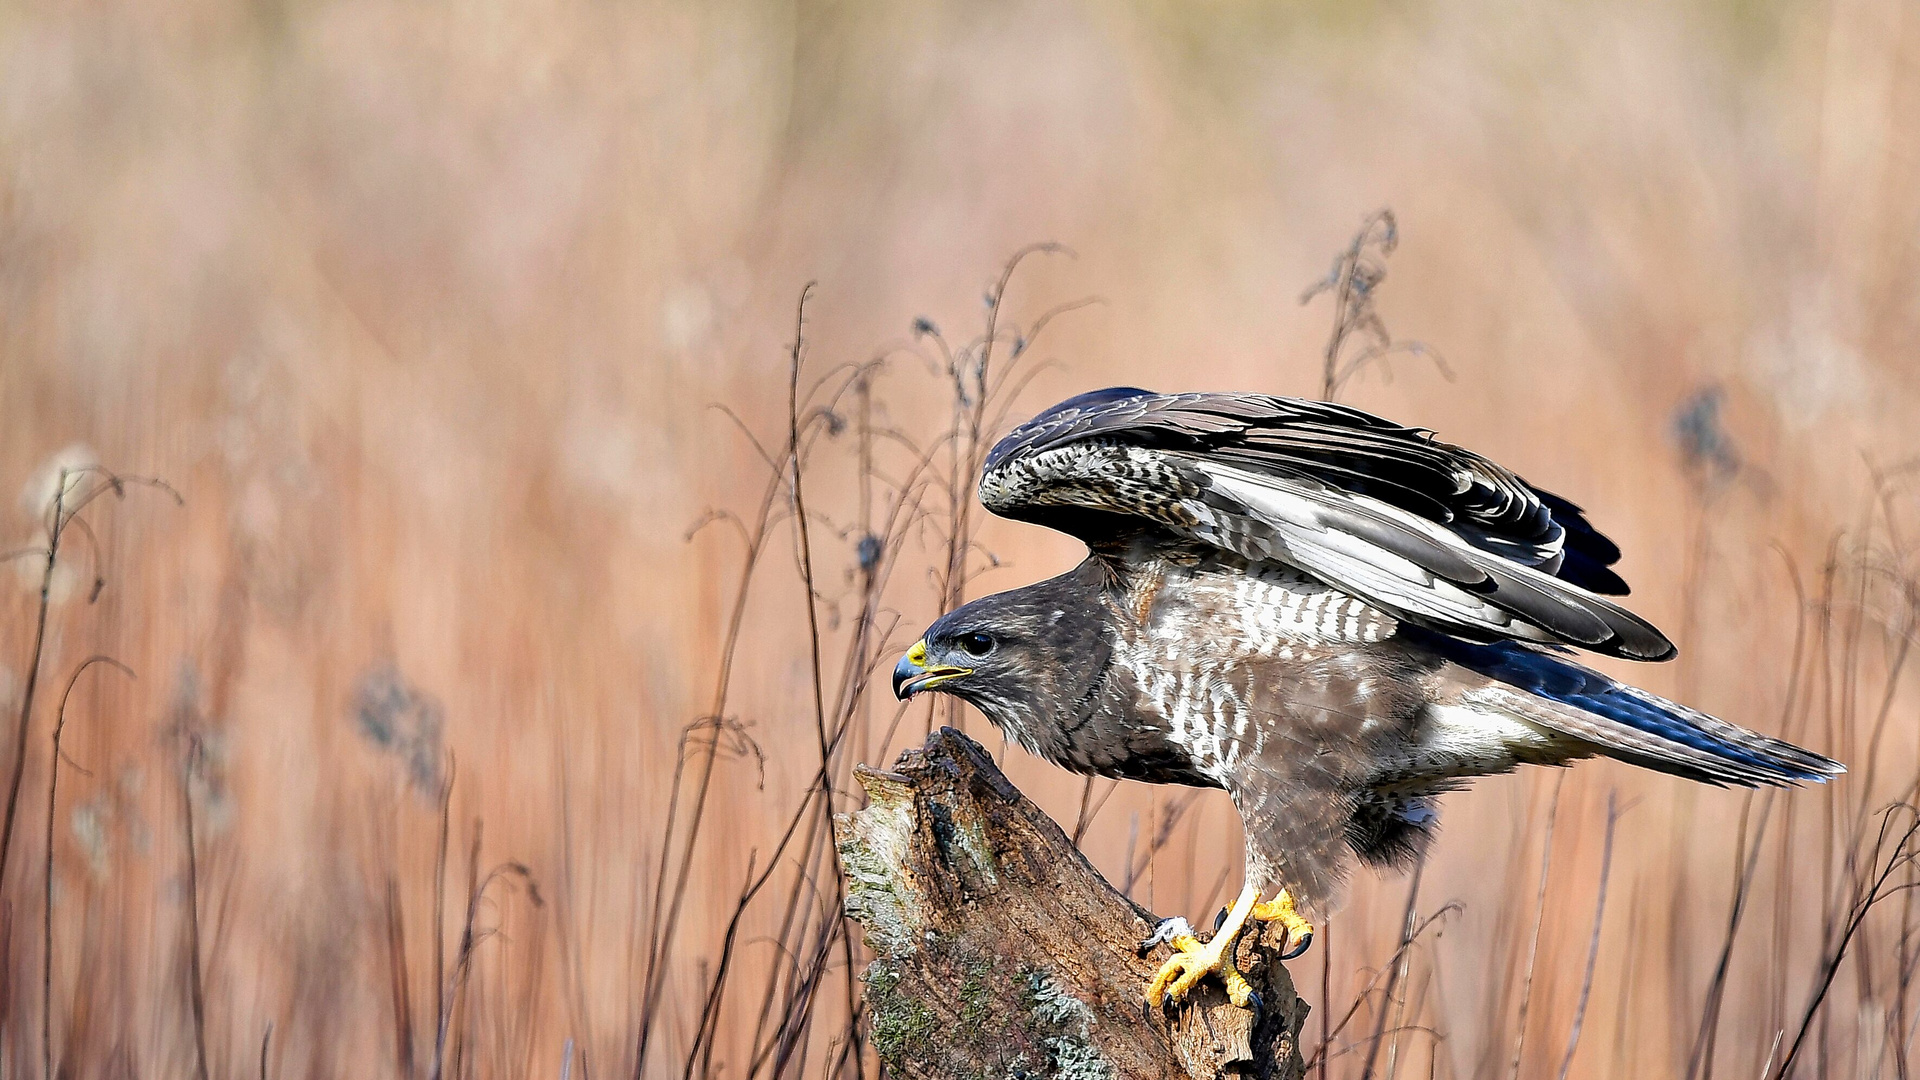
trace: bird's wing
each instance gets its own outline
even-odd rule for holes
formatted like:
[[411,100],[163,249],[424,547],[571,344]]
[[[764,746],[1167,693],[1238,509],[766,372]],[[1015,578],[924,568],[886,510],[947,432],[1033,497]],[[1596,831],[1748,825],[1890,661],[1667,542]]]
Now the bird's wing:
[[1610,567],[1620,553],[1571,503],[1538,489],[1483,457],[1360,411],[1334,404],[1257,395],[1163,394],[1109,389],[1063,402],[1008,435],[990,453],[980,487],[982,502],[995,513],[1060,529],[1112,554],[1118,538],[1147,534],[1209,545],[1248,559],[1289,564],[1412,622],[1479,642],[1512,639],[1573,646],[1632,659],[1663,660],[1675,654],[1672,644],[1652,625],[1599,594],[1627,591]]

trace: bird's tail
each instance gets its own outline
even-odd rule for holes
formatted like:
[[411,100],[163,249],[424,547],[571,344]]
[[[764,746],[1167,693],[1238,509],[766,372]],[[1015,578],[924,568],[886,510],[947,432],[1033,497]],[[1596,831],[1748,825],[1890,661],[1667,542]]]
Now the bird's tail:
[[1450,660],[1492,681],[1464,692],[1477,704],[1591,745],[1597,753],[1648,768],[1711,784],[1749,786],[1823,782],[1846,771],[1841,763],[1784,741],[1766,736],[1612,679],[1564,657],[1510,642],[1482,646],[1451,639],[1437,644]]

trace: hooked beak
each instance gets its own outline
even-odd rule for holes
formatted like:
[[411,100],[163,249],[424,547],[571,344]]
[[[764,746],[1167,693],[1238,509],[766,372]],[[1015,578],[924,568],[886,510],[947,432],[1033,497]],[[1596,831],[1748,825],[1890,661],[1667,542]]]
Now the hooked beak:
[[893,689],[897,698],[904,701],[916,693],[932,689],[972,673],[974,669],[954,666],[927,666],[927,643],[923,639],[912,646],[895,667],[893,677]]

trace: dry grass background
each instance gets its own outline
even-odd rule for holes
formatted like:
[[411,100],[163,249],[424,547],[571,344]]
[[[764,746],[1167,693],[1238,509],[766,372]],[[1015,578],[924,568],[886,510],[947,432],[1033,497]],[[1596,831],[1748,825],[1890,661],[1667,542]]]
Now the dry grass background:
[[[1009,252],[1044,239],[1077,252],[1029,258],[1001,305],[1011,325],[1088,294],[1019,360],[1032,375],[1010,417],[1097,384],[1314,393],[1330,312],[1296,301],[1368,211],[1391,204],[1405,233],[1378,303],[1394,332],[1440,349],[1457,378],[1410,357],[1355,378],[1344,399],[1466,442],[1584,504],[1624,548],[1637,608],[1679,635],[1682,660],[1631,673],[1651,688],[1845,758],[1855,771],[1830,789],[1758,800],[1602,764],[1495,779],[1445,800],[1445,836],[1418,885],[1368,876],[1295,975],[1336,1023],[1327,1074],[1755,1076],[1785,1059],[1871,864],[1878,807],[1914,794],[1920,738],[1905,651],[1915,631],[1915,511],[1904,466],[1920,448],[1920,13],[1902,0],[1364,4],[722,3],[30,0],[0,8],[0,459],[8,547],[33,547],[62,462],[163,477],[182,493],[107,492],[62,540],[6,878],[0,1071],[9,1076],[626,1076],[871,1073],[871,1046],[846,1052],[847,969],[815,787],[828,722],[834,809],[852,805],[845,768],[916,743],[932,718],[842,682],[911,639],[946,592],[951,386],[921,315],[964,343]],[[1239,826],[1223,797],[1123,786],[1092,817],[1083,848],[1154,910],[1203,915],[1236,867]],[[1860,925],[1795,1063],[1799,1075],[1908,1076],[1920,905],[1895,892]],[[793,302],[812,278],[805,374],[833,415],[800,409],[823,690],[819,704],[785,467]],[[965,593],[1012,586],[1070,566],[1074,544],[976,515]],[[21,717],[44,559],[11,562],[0,641],[9,724]],[[721,743],[671,953],[649,973],[714,727],[695,728],[729,654]],[[1080,782],[1007,749],[1009,775],[1067,823],[1083,806]],[[750,530],[763,497],[772,518],[731,655],[725,646],[745,556],[729,510]],[[137,680],[97,665],[74,684],[51,820],[47,793],[60,691],[93,654],[123,661]],[[884,532],[884,580],[868,592],[858,541]],[[1453,905],[1393,964],[1403,920]],[[728,933],[745,880],[775,868]],[[884,357],[860,395],[842,366]],[[1602,868],[1610,885],[1584,994]],[[905,491],[924,512],[878,528]]]

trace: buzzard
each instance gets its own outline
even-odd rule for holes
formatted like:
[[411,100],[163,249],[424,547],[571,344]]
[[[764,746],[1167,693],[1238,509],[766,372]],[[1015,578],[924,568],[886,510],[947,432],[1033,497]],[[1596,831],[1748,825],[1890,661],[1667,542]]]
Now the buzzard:
[[1030,752],[1081,774],[1225,789],[1245,825],[1245,886],[1208,943],[1182,919],[1169,919],[1144,945],[1170,940],[1175,951],[1147,988],[1148,1001],[1179,1000],[1206,974],[1220,974],[1236,1004],[1249,1005],[1253,991],[1232,965],[1232,945],[1248,920],[1276,921],[1288,932],[1289,958],[1304,951],[1355,862],[1403,866],[1424,850],[1437,824],[1435,797],[1476,777],[1599,755],[1710,784],[1748,786],[1822,781],[1845,770],[1835,761],[1618,682],[1569,658],[1573,649],[1647,662],[1671,659],[1676,648],[1657,628],[1608,598],[1628,591],[1612,567],[1621,553],[1575,506],[1473,452],[1347,406],[1285,397],[1109,388],[1067,399],[1016,429],[989,452],[978,493],[991,512],[1067,532],[1086,543],[1090,557],[1063,576],[967,603],[937,620],[894,669],[897,696],[935,690],[965,699]]

